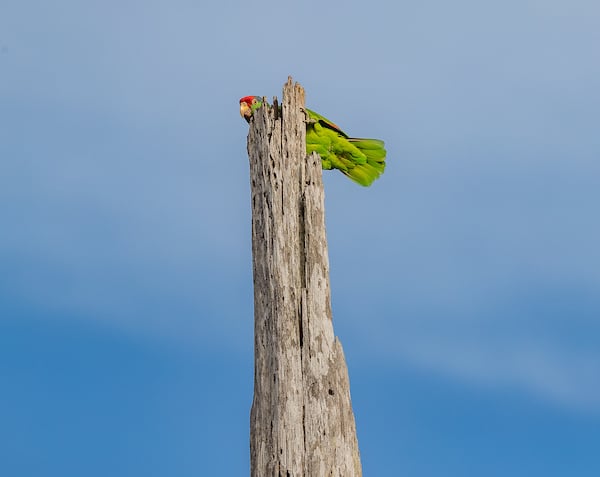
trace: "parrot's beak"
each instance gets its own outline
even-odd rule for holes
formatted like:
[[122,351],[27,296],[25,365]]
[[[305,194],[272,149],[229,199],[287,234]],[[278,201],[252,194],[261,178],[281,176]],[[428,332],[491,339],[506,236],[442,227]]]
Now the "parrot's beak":
[[249,122],[251,117],[252,117],[252,111],[251,107],[245,102],[244,101],[240,102],[240,115],[248,122]]

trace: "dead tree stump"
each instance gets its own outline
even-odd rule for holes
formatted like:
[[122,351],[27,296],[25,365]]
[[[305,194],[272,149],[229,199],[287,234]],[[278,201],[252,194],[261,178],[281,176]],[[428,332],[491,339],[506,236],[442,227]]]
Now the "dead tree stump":
[[351,405],[348,374],[341,343],[334,335],[330,301],[329,268],[324,215],[324,193],[320,158],[315,153],[307,158],[305,140],[304,89],[289,78],[284,87],[282,105],[264,106],[256,111],[250,125],[248,144],[251,184],[255,335],[254,397],[251,412],[251,477],[362,476],[354,417]]

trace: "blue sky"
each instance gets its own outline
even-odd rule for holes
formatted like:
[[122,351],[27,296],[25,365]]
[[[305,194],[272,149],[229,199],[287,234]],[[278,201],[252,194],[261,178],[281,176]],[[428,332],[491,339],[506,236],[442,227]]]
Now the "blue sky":
[[305,86],[308,106],[332,119],[352,135],[384,138],[389,152],[385,176],[365,190],[333,171],[324,174],[335,330],[345,346],[365,475],[597,476],[600,472],[600,222],[600,88],[600,7],[592,1],[420,2],[204,2],[194,1],[97,2],[8,0],[0,11],[0,474],[23,477],[248,475],[249,412],[252,396],[253,326],[249,188],[245,122],[238,116],[238,98],[250,94],[279,96],[288,74]]

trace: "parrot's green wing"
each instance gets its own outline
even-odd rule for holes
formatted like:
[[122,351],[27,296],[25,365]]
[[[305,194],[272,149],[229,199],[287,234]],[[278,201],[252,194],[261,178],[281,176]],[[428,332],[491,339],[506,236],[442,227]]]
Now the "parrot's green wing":
[[323,116],[309,109],[305,108],[305,110],[311,122],[320,122],[322,126],[324,126],[336,132],[343,137],[348,138],[348,135],[341,130],[341,128]]
[[307,153],[317,152],[321,156],[323,169],[338,169],[347,176],[361,185],[368,186],[384,172],[386,152],[383,141],[374,139],[351,138],[334,123],[314,111],[306,109],[308,119],[306,135]]

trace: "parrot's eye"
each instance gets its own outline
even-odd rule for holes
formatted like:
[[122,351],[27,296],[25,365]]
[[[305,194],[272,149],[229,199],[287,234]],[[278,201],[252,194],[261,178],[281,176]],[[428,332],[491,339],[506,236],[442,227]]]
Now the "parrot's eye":
[[257,101],[254,97],[252,100],[252,104],[256,104],[257,102]]

